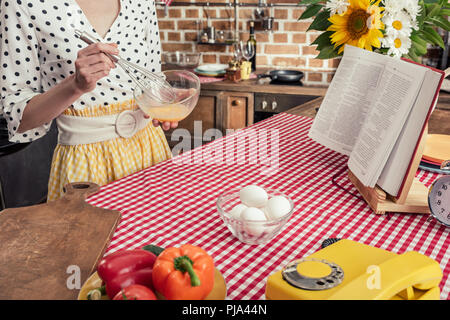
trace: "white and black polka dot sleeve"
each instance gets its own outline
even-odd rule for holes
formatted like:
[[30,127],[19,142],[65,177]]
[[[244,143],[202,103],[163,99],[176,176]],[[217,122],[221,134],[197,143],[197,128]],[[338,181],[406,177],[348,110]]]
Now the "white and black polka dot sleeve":
[[[121,57],[153,72],[159,72],[161,68],[161,46],[154,0],[120,0],[120,12],[108,31],[103,37],[99,35],[75,0],[1,0],[0,19],[0,59],[1,95],[0,104],[3,108],[3,115],[8,123],[10,141],[27,142],[43,136],[50,128],[50,123],[21,134],[17,132],[26,105],[34,96],[47,91],[75,73],[75,63],[78,51],[84,48],[88,45],[76,36],[75,29],[88,33],[106,42],[114,42],[119,46]],[[110,75],[99,80],[95,89],[83,95],[70,106],[77,110],[94,107],[118,104],[132,100],[135,84],[121,67],[110,70]]]
[[13,142],[28,142],[36,139],[46,134],[50,128],[51,122],[40,127],[21,133],[17,133],[18,128],[25,108],[28,102],[35,96],[42,93],[40,69],[40,64],[38,54],[39,45],[34,26],[27,13],[22,6],[12,5],[6,0],[2,0],[0,12],[0,42],[1,40],[0,50],[1,104],[3,108],[3,116],[7,120],[9,135],[9,140]]

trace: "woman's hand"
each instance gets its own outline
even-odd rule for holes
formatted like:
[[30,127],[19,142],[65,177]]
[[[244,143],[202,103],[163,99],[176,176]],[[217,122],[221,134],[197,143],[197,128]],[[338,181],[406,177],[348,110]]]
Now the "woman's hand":
[[[152,120],[154,126],[157,127],[161,125],[161,126],[163,129],[163,130],[167,131],[171,129],[174,129],[178,127],[178,122],[167,122],[169,121],[161,122],[159,120]],[[145,118],[149,118],[148,116],[144,116]]]
[[98,80],[109,75],[110,70],[116,67],[115,63],[104,53],[114,54],[118,54],[117,44],[113,43],[109,44],[95,43],[79,51],[75,65],[76,70],[75,77],[75,88],[83,94],[94,90],[97,84]]

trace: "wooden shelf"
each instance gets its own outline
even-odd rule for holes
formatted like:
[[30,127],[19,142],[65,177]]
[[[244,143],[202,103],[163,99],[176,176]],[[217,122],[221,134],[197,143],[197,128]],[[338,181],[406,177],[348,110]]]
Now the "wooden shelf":
[[218,42],[211,43],[207,42],[197,42],[198,45],[202,45],[219,46],[229,46],[233,45],[233,43],[229,43],[225,42],[222,43]]

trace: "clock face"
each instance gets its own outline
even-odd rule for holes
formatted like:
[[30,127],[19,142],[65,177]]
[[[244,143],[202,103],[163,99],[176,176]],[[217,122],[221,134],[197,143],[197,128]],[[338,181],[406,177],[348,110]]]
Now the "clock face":
[[432,215],[440,222],[445,225],[450,227],[450,175],[447,175],[440,178],[435,181],[432,185],[429,192],[428,200],[431,212]]

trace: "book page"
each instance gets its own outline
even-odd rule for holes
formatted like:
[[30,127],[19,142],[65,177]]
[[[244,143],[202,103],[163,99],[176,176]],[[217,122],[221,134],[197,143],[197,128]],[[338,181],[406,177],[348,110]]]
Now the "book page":
[[433,105],[433,101],[437,89],[441,80],[442,75],[432,70],[428,70],[425,76],[424,82],[419,94],[409,115],[397,141],[392,151],[377,183],[381,188],[392,196],[397,197],[413,156],[422,133],[425,122],[430,112],[430,108],[434,109],[437,103],[437,98]]
[[350,155],[360,131],[362,125],[365,121],[380,82],[380,77],[384,70],[386,62],[386,57],[382,55],[351,46],[346,45],[344,55],[315,118],[309,133],[309,137],[321,144],[331,149],[346,155]]
[[368,115],[356,142],[348,163],[349,168],[364,185],[370,187],[374,187],[384,167],[418,95],[421,86],[427,69],[423,67],[392,58],[390,62],[387,64],[382,76],[382,85],[378,88],[373,105]]

